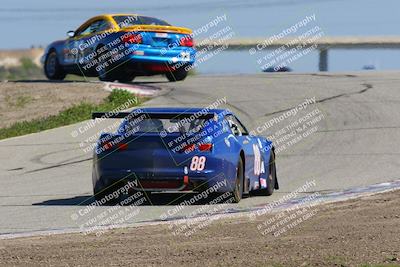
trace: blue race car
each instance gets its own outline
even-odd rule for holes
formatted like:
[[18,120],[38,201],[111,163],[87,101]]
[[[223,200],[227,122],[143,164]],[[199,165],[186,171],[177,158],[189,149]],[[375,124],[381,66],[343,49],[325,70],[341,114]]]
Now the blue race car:
[[68,39],[53,42],[46,48],[42,60],[45,74],[49,80],[63,80],[67,74],[97,77],[103,81],[114,81],[127,82],[131,81],[137,76],[163,74],[171,81],[179,81],[185,79],[195,60],[195,52],[192,31],[186,28],[172,26],[166,22],[156,18],[132,14],[109,14],[93,17],[80,26],[77,30],[68,32]]
[[276,172],[274,148],[271,142],[263,137],[250,135],[244,126],[235,115],[228,110],[222,109],[180,108],[143,108],[115,114],[99,113],[93,113],[93,119],[100,118],[124,118],[116,133],[101,133],[94,151],[93,164],[93,185],[95,198],[102,203],[122,193],[119,189],[130,183],[132,192],[143,191],[147,193],[164,191],[175,192],[201,192],[213,188],[215,193],[231,192],[236,203],[242,199],[243,194],[254,192],[264,195],[271,195],[275,189],[279,189]]

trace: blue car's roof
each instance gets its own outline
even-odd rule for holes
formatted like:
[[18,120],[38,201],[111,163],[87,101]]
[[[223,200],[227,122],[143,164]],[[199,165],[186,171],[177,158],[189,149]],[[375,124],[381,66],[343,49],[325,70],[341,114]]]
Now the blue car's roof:
[[191,114],[199,112],[205,112],[205,111],[209,114],[218,114],[224,112],[226,113],[224,114],[230,114],[232,113],[225,109],[211,109],[201,108],[173,107],[161,107],[157,108],[148,107],[144,108],[140,108],[135,110],[140,110],[145,113],[165,113],[172,114],[170,113],[183,114]]

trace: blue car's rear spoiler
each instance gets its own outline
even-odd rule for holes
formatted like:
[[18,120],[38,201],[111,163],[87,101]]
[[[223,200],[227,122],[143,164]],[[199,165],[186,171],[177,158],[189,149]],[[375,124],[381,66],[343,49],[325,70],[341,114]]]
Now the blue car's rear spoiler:
[[215,114],[213,113],[200,114],[190,113],[166,113],[162,112],[156,113],[151,112],[149,113],[145,112],[137,114],[130,112],[96,112],[92,113],[92,119],[100,118],[107,119],[122,119],[130,116],[135,117],[141,116],[145,115],[148,118],[169,119],[175,119],[190,118],[190,117],[195,115],[195,118],[200,119],[209,119],[213,118]]

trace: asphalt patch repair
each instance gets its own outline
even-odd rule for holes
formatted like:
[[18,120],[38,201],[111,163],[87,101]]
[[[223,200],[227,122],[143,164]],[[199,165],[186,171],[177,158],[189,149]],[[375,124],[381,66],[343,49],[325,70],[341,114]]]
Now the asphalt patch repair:
[[400,190],[335,203],[316,206],[316,214],[281,235],[268,234],[262,235],[256,226],[264,222],[273,214],[259,216],[253,220],[246,218],[233,218],[217,220],[189,237],[182,235],[173,235],[167,225],[146,226],[111,230],[101,235],[65,234],[0,240],[0,266],[46,265],[83,266],[158,266],[237,266],[241,265],[262,266],[400,266]]

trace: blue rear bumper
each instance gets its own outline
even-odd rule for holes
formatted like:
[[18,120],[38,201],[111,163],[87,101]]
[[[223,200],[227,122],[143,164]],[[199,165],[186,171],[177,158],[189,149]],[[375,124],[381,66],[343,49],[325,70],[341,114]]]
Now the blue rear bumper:
[[190,47],[180,47],[172,49],[168,49],[161,47],[158,48],[147,45],[137,45],[133,46],[126,50],[126,55],[122,60],[129,60],[132,62],[148,63],[159,64],[167,64],[171,66],[177,65],[177,67],[183,66],[190,65],[194,64],[195,60],[196,50]]

